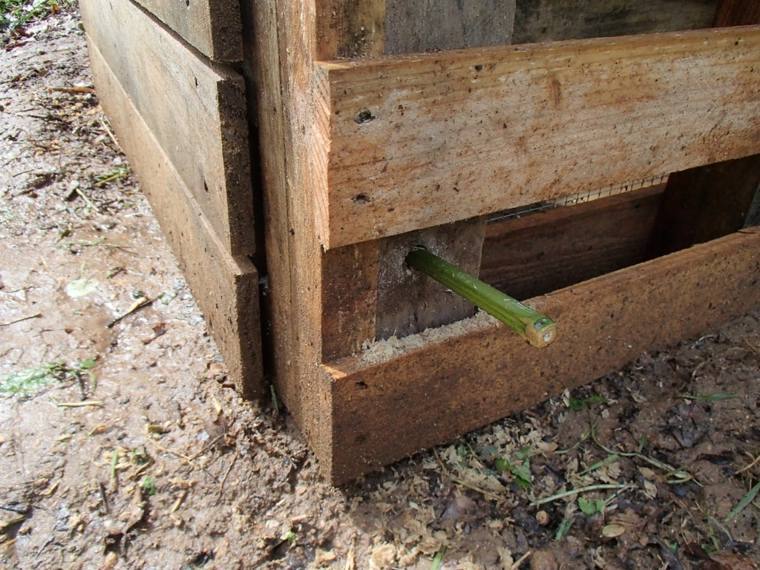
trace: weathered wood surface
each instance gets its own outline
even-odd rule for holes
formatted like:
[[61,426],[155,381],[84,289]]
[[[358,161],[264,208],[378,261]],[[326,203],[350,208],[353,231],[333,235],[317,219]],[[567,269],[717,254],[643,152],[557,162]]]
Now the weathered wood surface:
[[374,57],[382,55],[431,51],[478,46],[510,44],[515,11],[515,0],[479,0],[475,2],[462,2],[458,0],[316,0],[317,59],[355,58]]
[[[743,227],[752,216],[753,198],[760,182],[760,154],[750,157],[697,167],[671,175],[664,194],[662,206],[650,246],[652,255],[660,255],[674,251],[692,244],[710,240]],[[760,3],[756,0],[721,0],[715,19],[715,26],[730,26],[750,24],[760,24]]]
[[715,19],[714,26],[734,26],[756,24],[760,22],[760,3],[756,0],[721,0]]
[[716,12],[717,0],[661,0],[654,2],[650,0],[518,0],[513,44],[625,35],[686,30],[711,27]]
[[213,60],[227,62],[237,62],[242,60],[242,30],[240,0],[135,0],[201,53]]
[[[474,307],[435,282],[405,267],[404,259],[411,247],[422,244],[467,271],[478,273],[485,229],[484,220],[476,219],[327,251],[323,259],[323,315],[322,322],[323,358],[328,360],[356,352],[363,343],[396,335],[401,336],[462,319],[474,314]],[[332,59],[343,51],[355,48],[357,35],[350,30],[370,14],[375,21],[382,21],[383,25],[372,29],[374,33],[361,35],[361,51],[369,54],[455,49],[510,43],[515,0],[489,0],[464,4],[455,0],[376,0],[371,3],[331,2],[349,26],[330,28],[331,42],[322,47],[322,54]],[[359,29],[366,31],[369,25],[365,23]],[[327,47],[335,51],[326,53]]]
[[515,0],[479,0],[475,2],[463,2],[459,0],[385,0],[386,4],[385,39],[384,54],[398,54],[499,45],[512,44],[512,34],[515,15]]
[[617,195],[570,207],[563,207],[529,215],[523,218],[492,222],[487,225],[480,275],[481,279],[519,299],[525,299],[557,290],[561,288],[641,262],[649,258],[649,247],[657,218],[664,186],[651,188]]
[[256,269],[246,257],[232,257],[215,236],[195,200],[127,93],[95,43],[89,40],[91,64],[99,98],[112,123],[118,139],[141,183],[141,188],[148,198],[164,233],[176,256],[198,303],[205,315],[210,331],[225,359],[230,375],[244,396],[254,399],[265,396],[261,362],[261,346],[259,316],[258,277]]
[[252,7],[254,38],[246,58],[255,75],[259,114],[259,137],[265,186],[265,245],[269,262],[270,297],[274,346],[275,382],[277,392],[318,454],[329,453],[329,423],[323,420],[330,414],[329,384],[319,373],[318,364],[321,359],[321,299],[322,293],[321,266],[322,252],[315,220],[321,216],[317,195],[325,185],[324,170],[317,167],[324,161],[328,142],[324,139],[327,109],[319,104],[324,86],[313,72],[316,39],[314,3],[310,0],[275,0],[268,2],[255,2]]
[[709,165],[672,174],[668,181],[651,244],[652,255],[663,255],[697,243],[702,243],[741,229],[748,218],[755,193],[760,185],[760,154],[748,157]]
[[330,188],[318,187],[320,214],[327,209],[329,218],[320,233],[326,247],[336,247],[472,217],[546,200],[760,152],[760,26],[604,39],[583,40],[516,47],[486,48],[367,61],[321,63],[329,88],[331,154],[324,164]]
[[80,7],[87,32],[96,45],[199,205],[226,249],[234,255],[252,253],[254,249],[253,208],[244,81],[240,75],[222,66],[212,66],[191,51],[138,7],[127,0],[82,0]]
[[320,455],[321,466],[334,482],[342,483],[420,450],[444,442],[600,376],[621,367],[643,351],[660,348],[711,329],[760,305],[760,230],[747,230],[531,300],[535,306],[558,321],[559,339],[546,349],[534,350],[498,323],[479,321],[468,328],[464,322],[436,331],[436,336],[418,343],[410,342],[411,348],[377,352],[383,360],[375,364],[366,364],[361,356],[341,360],[322,367],[332,379],[331,453]]

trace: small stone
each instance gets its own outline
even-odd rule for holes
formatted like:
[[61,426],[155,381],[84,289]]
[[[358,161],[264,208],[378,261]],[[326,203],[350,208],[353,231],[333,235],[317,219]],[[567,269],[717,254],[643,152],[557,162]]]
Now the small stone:
[[558,570],[558,564],[554,555],[551,551],[543,550],[539,550],[534,552],[531,558],[531,562],[530,566],[531,570]]
[[109,552],[105,557],[102,566],[102,570],[110,570],[114,568],[118,562],[118,556],[113,552]]

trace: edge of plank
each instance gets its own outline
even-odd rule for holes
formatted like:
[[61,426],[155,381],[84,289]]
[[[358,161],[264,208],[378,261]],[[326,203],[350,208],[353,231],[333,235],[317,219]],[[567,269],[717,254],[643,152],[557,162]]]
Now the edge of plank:
[[537,403],[568,388],[579,386],[626,364],[643,351],[663,347],[708,330],[760,305],[760,229],[753,228],[590,280],[528,301],[557,320],[560,334],[557,342],[539,352],[489,318],[477,317],[405,339],[406,348],[392,347],[369,364],[366,353],[321,365],[333,394],[331,453],[321,456],[322,468],[335,483],[341,483],[432,446],[440,444]]
[[[760,123],[754,116],[760,102],[751,96],[759,80],[760,26],[738,27],[459,50],[375,59],[317,63],[315,73],[326,76],[330,150],[324,167],[329,184],[319,197],[327,206],[327,220],[321,223],[321,240],[326,250],[584,192],[616,188],[631,181],[760,152]],[[706,81],[711,88],[703,97],[688,95]],[[710,80],[691,71],[700,62]],[[587,153],[592,158],[586,169],[578,168]],[[514,89],[527,89],[523,99],[517,99]],[[615,88],[598,89],[603,79]],[[698,118],[692,121],[684,119],[690,112]],[[632,147],[640,152],[626,153]]]
[[198,205],[95,44],[88,35],[90,58],[99,98],[113,124],[115,132],[140,180],[141,189],[146,196],[203,312],[213,337],[224,357],[231,377],[246,398],[259,398],[265,395],[263,375],[258,284],[258,273],[252,262],[245,256],[231,256],[217,238]]

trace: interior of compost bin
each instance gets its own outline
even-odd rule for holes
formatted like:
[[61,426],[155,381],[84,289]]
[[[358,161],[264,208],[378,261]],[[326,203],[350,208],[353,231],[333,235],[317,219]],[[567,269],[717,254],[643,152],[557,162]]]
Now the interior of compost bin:
[[[744,226],[750,214],[751,195],[744,190],[736,203],[730,203],[731,192],[724,193],[727,222],[716,225],[712,222],[717,216],[718,209],[698,189],[682,198],[673,206],[674,198],[665,183],[570,206],[542,209],[520,216],[494,216],[487,225],[480,276],[482,280],[521,300],[544,294],[710,240],[735,232]],[[690,227],[689,234],[677,240],[663,241],[663,232],[678,225]],[[689,200],[704,201],[701,210],[709,213],[694,218],[695,209]],[[711,225],[700,229],[700,225]]]

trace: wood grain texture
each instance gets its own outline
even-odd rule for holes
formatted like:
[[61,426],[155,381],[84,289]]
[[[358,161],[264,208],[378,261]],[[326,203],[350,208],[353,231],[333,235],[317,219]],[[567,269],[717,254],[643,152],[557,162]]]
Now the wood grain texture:
[[568,389],[586,383],[626,364],[642,351],[660,348],[709,330],[760,305],[760,230],[746,230],[684,251],[612,273],[530,301],[557,321],[562,333],[550,347],[535,351],[498,323],[482,322],[462,332],[462,323],[437,331],[437,337],[411,344],[411,349],[391,351],[387,360],[374,364],[365,364],[360,355],[323,366],[333,379],[331,454],[320,456],[321,466],[334,483],[341,483],[426,448],[445,442]]
[[378,283],[380,267],[380,244],[376,242],[365,242],[326,251],[322,261],[322,281],[323,285],[322,306],[322,360],[330,360],[359,352],[362,345],[375,339],[378,314]]
[[[481,219],[477,219],[408,233],[390,238],[328,250],[323,259],[323,282],[324,286],[322,320],[323,358],[328,360],[355,353],[364,342],[409,334],[471,316],[475,308],[432,280],[405,267],[404,260],[411,247],[422,244],[463,269],[476,274],[479,270],[485,225]],[[362,36],[362,51],[365,55],[464,48],[510,43],[515,5],[514,0],[487,0],[475,3],[462,3],[455,0],[384,0],[372,2],[332,2],[333,10],[342,15],[343,27],[332,22],[331,33],[332,43],[321,46],[322,55],[335,58],[345,52],[347,46],[356,45],[351,23],[365,21],[368,13],[377,21],[384,20],[384,25],[374,29],[372,34]],[[365,22],[360,30],[369,30]]]
[[407,54],[411,53],[499,45],[506,45],[512,43],[512,35],[515,12],[515,0],[479,0],[475,2],[463,2],[459,0],[385,0],[386,8],[384,54]]
[[199,205],[226,249],[234,255],[254,253],[253,211],[245,88],[242,77],[225,67],[209,64],[191,51],[138,7],[127,0],[83,0],[80,5],[84,23],[87,31]]
[[315,0],[315,8],[316,58],[323,60],[346,58],[376,57],[384,54],[385,38],[385,20],[386,0]]
[[260,398],[266,395],[261,364],[261,345],[259,315],[258,273],[247,257],[232,257],[216,237],[186,185],[124,89],[95,42],[89,40],[90,60],[99,98],[110,119],[120,143],[140,181],[142,190],[148,198],[162,230],[174,252],[205,318],[212,335],[223,355],[231,377],[246,398]]
[[672,174],[668,181],[650,246],[652,255],[663,255],[734,232],[743,227],[750,213],[754,196],[760,184],[760,154],[748,157],[704,166]]
[[482,280],[519,299],[524,299],[543,294],[647,260],[650,253],[649,247],[662,198],[663,186],[630,192],[574,206],[558,208],[520,218],[489,223],[486,232],[480,276]]
[[319,199],[326,183],[325,177],[327,108],[322,105],[324,98],[324,76],[313,67],[316,45],[314,2],[307,0],[275,0],[271,2],[255,2],[252,7],[253,24],[248,29],[254,29],[253,53],[245,55],[256,75],[263,176],[265,180],[265,245],[267,252],[271,299],[272,328],[274,339],[275,384],[278,394],[317,453],[326,453],[330,446],[329,424],[323,421],[329,414],[330,404],[329,383],[318,367],[322,350],[321,328],[322,260],[318,223],[325,213]]
[[479,273],[485,230],[485,219],[476,219],[405,234],[380,241],[380,264],[377,287],[376,328],[374,338],[385,339],[394,336],[404,336],[472,316],[476,310],[473,305],[434,280],[421,273],[409,269],[405,263],[406,256],[413,247],[422,245],[449,262],[472,274]]
[[[710,240],[743,227],[752,214],[751,210],[754,196],[760,184],[760,154],[755,156],[707,165],[675,173],[670,176],[664,195],[662,206],[650,246],[652,255],[662,255],[694,244]],[[719,26],[731,26],[747,24],[760,24],[760,3],[753,0],[721,0],[714,23]]]
[[509,44],[511,40],[515,9],[515,0],[479,0],[475,2],[462,2],[458,0],[316,0],[317,22],[317,59],[326,60],[332,59],[376,57],[385,54],[395,54],[455,49],[466,47]]
[[686,30],[711,27],[716,12],[717,0],[660,0],[656,2],[649,0],[518,0],[515,21],[514,43],[528,43],[626,35]]
[[242,34],[240,0],[134,0],[154,15],[196,49],[212,60],[224,62],[237,62],[242,60]]
[[734,26],[756,24],[760,23],[760,3],[756,0],[721,0],[715,19],[714,26]]
[[329,188],[320,201],[329,211],[329,224],[321,232],[326,247],[336,247],[485,214],[760,152],[760,26],[617,38],[584,40],[520,47],[486,48],[378,60],[321,63],[329,81],[330,153],[326,166]]

